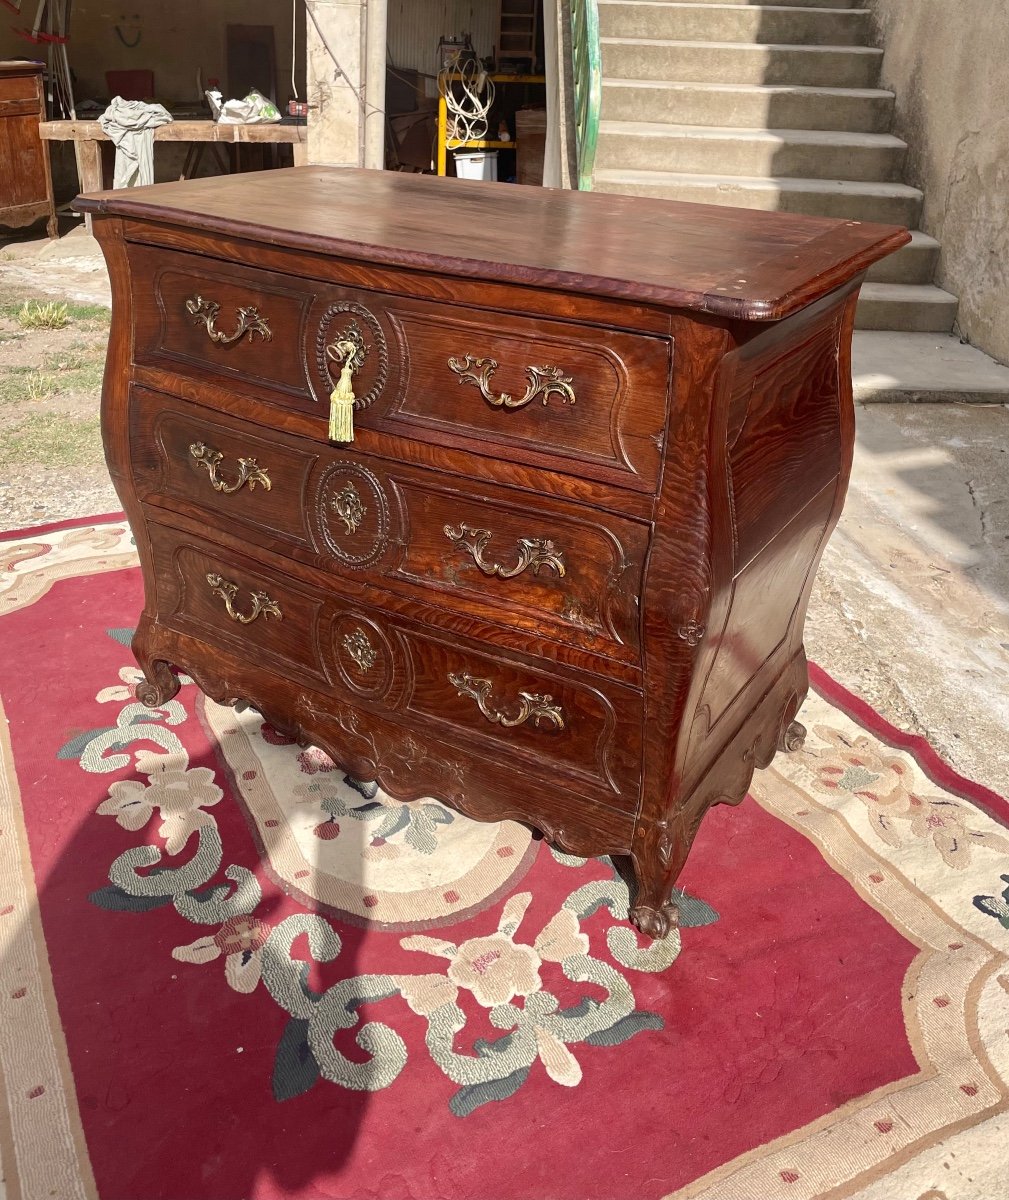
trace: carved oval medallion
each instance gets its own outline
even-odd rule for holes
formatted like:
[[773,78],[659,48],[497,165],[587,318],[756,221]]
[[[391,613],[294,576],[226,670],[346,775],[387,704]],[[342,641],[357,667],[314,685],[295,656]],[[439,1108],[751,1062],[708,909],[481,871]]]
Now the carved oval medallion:
[[361,342],[360,362],[354,373],[355,409],[364,409],[375,401],[386,385],[389,373],[389,355],[385,335],[376,317],[366,307],[354,302],[347,301],[330,304],[323,314],[316,334],[314,373],[317,385],[327,401],[339,373],[339,364],[329,352],[329,348],[349,334]]
[[372,619],[352,613],[343,613],[334,620],[332,630],[332,652],[339,680],[353,693],[369,699],[380,699],[389,689],[392,680],[393,650],[383,630]]
[[313,528],[325,549],[343,564],[354,569],[366,568],[382,556],[387,546],[389,538],[389,504],[379,481],[372,472],[350,460],[341,460],[332,464],[323,474],[316,488],[312,510]]

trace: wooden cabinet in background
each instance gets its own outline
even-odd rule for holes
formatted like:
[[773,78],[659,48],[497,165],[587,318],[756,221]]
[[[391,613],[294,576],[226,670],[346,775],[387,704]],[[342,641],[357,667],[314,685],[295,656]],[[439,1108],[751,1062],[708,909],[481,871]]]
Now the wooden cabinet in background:
[[0,61],[0,226],[21,228],[46,217],[49,237],[57,238],[57,223],[53,194],[48,146],[40,137],[39,125],[45,118],[45,100],[42,77],[43,64],[20,61]]

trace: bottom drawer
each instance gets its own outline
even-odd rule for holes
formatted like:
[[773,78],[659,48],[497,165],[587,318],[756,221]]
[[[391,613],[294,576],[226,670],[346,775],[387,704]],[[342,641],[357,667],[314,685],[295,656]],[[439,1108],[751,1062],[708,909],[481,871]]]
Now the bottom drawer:
[[467,748],[491,767],[531,768],[548,778],[564,779],[624,812],[637,810],[641,749],[641,696],[635,689],[538,659],[484,645],[417,621],[402,612],[364,606],[339,594],[339,580],[315,584],[180,531],[152,523],[148,525],[156,584],[157,623],[238,653],[270,675],[278,675],[383,714],[405,726],[430,729],[446,744]]

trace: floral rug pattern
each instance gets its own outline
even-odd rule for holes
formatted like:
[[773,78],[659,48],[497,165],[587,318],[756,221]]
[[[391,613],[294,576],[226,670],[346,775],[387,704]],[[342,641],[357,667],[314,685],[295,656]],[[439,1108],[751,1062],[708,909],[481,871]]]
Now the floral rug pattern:
[[513,823],[479,826],[433,800],[405,806],[347,775],[320,752],[292,745],[254,713],[213,705],[185,677],[178,698],[153,711],[135,703],[129,642],[141,595],[129,527],[113,518],[0,539],[0,637],[18,653],[0,656],[0,1150],[9,1194],[23,1200],[436,1200],[742,1200],[849,1196],[864,1200],[992,1200],[1009,1186],[1009,804],[952,773],[921,740],[897,732],[817,669],[801,718],[811,731],[804,748],[757,774],[744,805],[709,813],[681,882],[682,927],[664,943],[647,944],[626,924],[627,886],[612,864],[558,854]]
[[[128,698],[137,672],[127,665],[118,672],[121,684],[102,687],[95,701],[109,704],[126,699],[113,724],[78,735],[58,752],[62,759],[77,757],[84,772],[105,774],[133,764],[137,778],[115,781],[96,811],[131,832],[143,832],[157,813],[156,835],[165,845],[141,844],[120,854],[108,869],[109,883],[90,894],[91,903],[114,913],[141,913],[170,904],[184,920],[212,931],[171,951],[175,961],[201,965],[223,958],[225,980],[237,993],[252,994],[260,985],[291,1018],[278,1045],[272,1086],[277,1101],[301,1094],[321,1078],[356,1091],[375,1091],[393,1085],[410,1057],[403,1039],[381,1020],[359,1024],[362,1005],[398,996],[427,1023],[425,1042],[433,1060],[460,1089],[450,1100],[451,1112],[464,1117],[482,1104],[507,1098],[522,1086],[537,1058],[553,1082],[572,1088],[583,1080],[573,1045],[614,1047],[641,1032],[663,1027],[659,1014],[638,1010],[625,971],[664,972],[681,952],[680,932],[644,948],[626,925],[610,926],[605,944],[616,965],[592,955],[580,922],[604,906],[621,919],[629,906],[628,888],[611,866],[609,879],[577,884],[548,923],[531,938],[519,934],[532,895],[514,892],[503,904],[495,931],[459,942],[417,934],[400,940],[401,947],[449,964],[437,973],[352,975],[318,994],[308,985],[306,966],[290,957],[291,943],[304,934],[315,961],[329,963],[341,955],[341,935],[324,917],[311,913],[288,917],[274,927],[255,915],[263,894],[253,872],[234,862],[223,868],[228,884],[213,884],[226,856],[213,810],[225,795],[210,767],[193,767],[176,731],[190,716],[180,699],[153,711]],[[336,792],[309,783],[301,793],[326,814],[368,822],[374,828],[368,847],[396,845],[416,855],[455,857],[456,829],[474,823],[436,803],[400,804],[371,786],[344,779],[361,803],[348,806]],[[470,1051],[458,1054],[453,1045],[466,1029],[468,1017],[456,1002],[463,991],[485,1010],[495,1036],[468,1039]],[[544,968],[553,964],[570,983],[591,983],[606,993],[602,1001],[586,994],[566,1007],[543,983]],[[336,1032],[356,1029],[356,1042],[371,1057],[354,1063],[333,1046]],[[685,898],[683,927],[716,921],[718,915],[700,900]],[[295,754],[310,776],[336,773],[335,765],[318,750]],[[555,860],[577,870],[585,861],[554,851]],[[264,721],[250,711],[244,719],[263,735]],[[267,726],[265,740],[275,745],[285,741]],[[172,865],[195,840],[195,848],[182,865]],[[118,642],[130,631],[114,629],[106,633]],[[188,700],[194,699],[192,682],[184,677]]]

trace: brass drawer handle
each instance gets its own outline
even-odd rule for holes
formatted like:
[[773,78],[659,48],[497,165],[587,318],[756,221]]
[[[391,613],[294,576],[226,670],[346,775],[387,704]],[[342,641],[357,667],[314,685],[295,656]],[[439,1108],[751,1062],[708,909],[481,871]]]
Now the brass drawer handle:
[[523,397],[517,399],[506,393],[495,394],[491,389],[491,377],[498,368],[498,362],[491,358],[480,358],[467,354],[463,357],[449,357],[448,362],[449,369],[459,376],[459,383],[469,383],[477,387],[486,401],[494,407],[512,409],[524,407],[539,396],[545,406],[551,394],[559,395],[565,404],[574,404],[576,400],[572,379],[556,366],[529,366],[525,368],[529,380]]
[[258,483],[268,492],[272,485],[266,469],[259,466],[255,458],[239,458],[238,463],[238,477],[232,484],[218,474],[218,469],[224,457],[223,453],[201,442],[189,445],[189,452],[198,465],[205,468],[208,472],[211,484],[215,491],[230,495],[238,491],[246,484],[251,492]]
[[234,600],[239,586],[215,573],[208,573],[205,578],[212,590],[213,594],[219,596],[224,602],[228,615],[231,619],[244,625],[250,624],[262,615],[264,620],[272,616],[282,620],[283,616],[280,606],[264,592],[251,592],[252,610],[248,613],[239,612],[234,606]]
[[532,569],[534,575],[538,575],[541,568],[548,567],[560,577],[565,576],[564,553],[557,549],[551,539],[518,538],[518,561],[513,567],[507,568],[500,564],[485,561],[483,557],[487,544],[493,535],[489,530],[477,529],[461,524],[457,529],[449,525],[444,525],[444,533],[458,549],[468,552],[479,569],[485,575],[508,579],[516,577],[528,569]]
[[197,295],[185,301],[185,308],[193,317],[198,325],[201,321],[205,324],[208,335],[213,342],[222,345],[227,345],[240,341],[247,333],[252,341],[257,334],[267,341],[272,340],[272,334],[266,319],[260,315],[256,307],[241,307],[237,309],[237,327],[234,333],[229,335],[215,328],[215,323],[220,311],[220,304]]
[[493,709],[489,703],[489,696],[493,685],[491,680],[475,677],[464,673],[456,674],[450,673],[448,679],[461,696],[468,696],[475,700],[483,716],[491,722],[509,728],[521,725],[530,720],[535,724],[544,721],[551,723],[559,730],[565,729],[565,721],[561,707],[553,704],[553,697],[548,694],[540,695],[519,691],[519,710],[514,717],[506,717],[502,711]]

